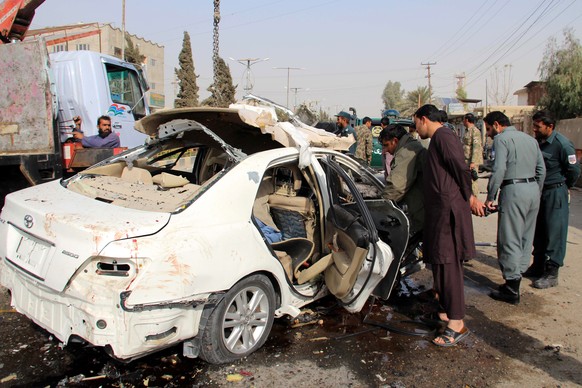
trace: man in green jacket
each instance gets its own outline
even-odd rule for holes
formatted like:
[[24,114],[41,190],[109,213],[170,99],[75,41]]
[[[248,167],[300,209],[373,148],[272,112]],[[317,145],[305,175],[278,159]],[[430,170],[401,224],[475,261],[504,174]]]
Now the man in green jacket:
[[410,220],[410,236],[422,231],[424,224],[424,204],[422,188],[423,172],[423,165],[426,154],[426,150],[419,141],[412,138],[404,127],[398,124],[390,124],[379,133],[379,141],[383,147],[383,151],[393,155],[390,167],[390,173],[386,179],[386,184],[382,195],[384,199],[392,200],[405,210]]

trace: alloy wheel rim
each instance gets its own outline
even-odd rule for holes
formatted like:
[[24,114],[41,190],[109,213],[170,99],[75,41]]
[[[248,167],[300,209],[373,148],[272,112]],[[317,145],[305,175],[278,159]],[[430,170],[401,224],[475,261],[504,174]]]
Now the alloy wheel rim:
[[266,293],[261,289],[257,287],[245,287],[232,299],[226,310],[223,321],[222,328],[222,335],[223,343],[230,352],[238,354],[247,352],[253,348],[261,339],[266,329],[269,316],[269,302]]

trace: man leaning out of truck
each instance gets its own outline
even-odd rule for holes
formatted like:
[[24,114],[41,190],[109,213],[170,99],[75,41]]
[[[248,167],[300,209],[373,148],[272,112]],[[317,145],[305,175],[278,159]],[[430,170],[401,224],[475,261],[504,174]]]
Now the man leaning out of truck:
[[92,148],[113,148],[120,147],[120,140],[118,135],[112,132],[111,127],[111,117],[104,115],[98,118],[97,122],[98,134],[93,136],[85,136],[81,129],[82,119],[78,115],[73,118],[75,124],[75,128],[73,131],[73,136],[76,140],[80,140],[83,147]]

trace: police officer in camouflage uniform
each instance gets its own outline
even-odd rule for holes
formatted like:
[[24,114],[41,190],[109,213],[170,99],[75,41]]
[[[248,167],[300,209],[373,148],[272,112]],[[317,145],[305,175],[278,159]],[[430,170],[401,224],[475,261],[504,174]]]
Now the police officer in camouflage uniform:
[[371,161],[373,148],[373,139],[371,131],[372,123],[371,118],[366,116],[362,119],[363,125],[359,126],[355,128],[356,133],[357,143],[355,157],[366,162],[369,165]]
[[580,166],[576,159],[575,150],[571,141],[555,130],[555,121],[548,111],[538,111],[533,116],[533,124],[534,134],[540,145],[547,172],[545,177],[534,239],[533,263],[522,276],[534,278],[533,287],[543,289],[558,286],[558,269],[563,266],[566,248],[569,212],[568,189],[574,185],[580,175]]
[[496,153],[491,176],[489,181],[487,199],[484,205],[490,209],[494,209],[493,203],[499,189],[498,210],[499,210],[497,240],[497,253],[500,267],[505,283],[499,286],[498,290],[491,292],[490,296],[494,299],[514,304],[519,303],[520,299],[519,291],[521,279],[521,273],[525,271],[529,264],[537,214],[539,209],[540,197],[545,175],[545,165],[538,145],[535,139],[511,126],[509,119],[501,111],[495,111],[488,114],[484,119],[488,135],[492,137]]
[[466,129],[462,138],[465,160],[469,166],[471,171],[471,175],[473,180],[472,185],[472,189],[473,195],[477,197],[479,190],[478,191],[477,174],[479,165],[483,164],[483,149],[480,130],[475,125],[475,116],[471,113],[467,113],[463,118],[463,123]]

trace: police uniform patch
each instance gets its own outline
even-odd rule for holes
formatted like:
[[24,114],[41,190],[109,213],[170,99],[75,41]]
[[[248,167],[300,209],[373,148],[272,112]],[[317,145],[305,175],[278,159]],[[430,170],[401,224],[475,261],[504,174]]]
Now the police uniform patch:
[[569,164],[575,164],[577,163],[576,156],[577,155],[568,155],[568,160]]

